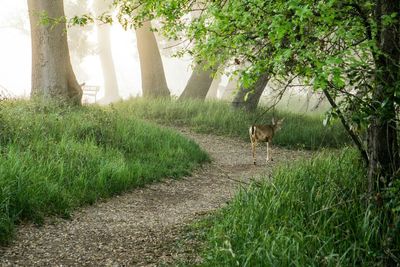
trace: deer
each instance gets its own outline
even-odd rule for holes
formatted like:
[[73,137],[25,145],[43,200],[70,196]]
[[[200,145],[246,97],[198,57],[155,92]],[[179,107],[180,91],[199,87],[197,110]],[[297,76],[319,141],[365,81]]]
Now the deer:
[[[255,166],[256,164],[256,150],[257,142],[266,142],[267,144],[267,155],[266,162],[270,161],[269,160],[269,143],[271,143],[274,136],[276,132],[278,132],[281,128],[284,119],[277,120],[276,123],[274,118],[272,118],[272,124],[264,125],[252,125],[249,129],[250,141],[251,141],[253,160]],[[272,157],[271,156],[271,161],[273,161]]]

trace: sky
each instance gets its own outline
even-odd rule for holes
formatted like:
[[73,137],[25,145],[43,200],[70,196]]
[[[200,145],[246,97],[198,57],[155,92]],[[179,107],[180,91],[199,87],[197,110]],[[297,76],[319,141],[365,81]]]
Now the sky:
[[[0,85],[6,88],[16,96],[23,97],[29,97],[31,82],[31,43],[29,29],[29,21],[27,9],[27,1],[23,0],[0,0]],[[120,95],[124,98],[140,95],[141,91],[140,65],[136,45],[135,33],[131,30],[125,31],[120,25],[114,24],[111,30],[112,50],[115,67],[116,69]],[[192,72],[190,58],[180,59],[163,56],[164,68],[168,85],[173,95],[179,95],[183,89]],[[92,55],[85,58],[79,66],[73,65],[79,84],[84,82],[88,85],[94,85],[102,87],[103,81],[98,55]],[[18,23],[22,21],[28,31],[21,30],[15,27]],[[89,39],[96,43],[96,29],[94,26],[93,33]],[[101,88],[98,97],[99,99],[103,93],[103,89]]]

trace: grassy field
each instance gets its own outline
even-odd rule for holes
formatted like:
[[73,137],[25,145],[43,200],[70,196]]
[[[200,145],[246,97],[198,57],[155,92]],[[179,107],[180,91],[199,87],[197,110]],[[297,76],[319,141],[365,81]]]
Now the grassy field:
[[[327,127],[322,126],[323,114],[302,115],[285,112],[267,113],[261,107],[253,114],[231,109],[228,103],[191,101],[180,102],[176,101],[134,99],[115,105],[114,109],[130,116],[141,118],[163,124],[189,127],[199,132],[238,137],[248,141],[248,126],[254,123],[269,123],[273,115],[278,118],[285,118],[283,127],[274,140],[275,144],[291,148],[327,149],[314,159],[291,164],[291,166],[283,166],[273,174],[273,181],[269,180],[241,191],[226,208],[200,226],[204,236],[203,266],[382,266],[388,253],[399,254],[400,237],[383,234],[381,222],[382,215],[367,204],[365,192],[367,192],[366,175],[356,150],[346,146],[352,144],[338,121]],[[329,148],[335,148],[334,152]],[[340,148],[341,152],[335,149]]]
[[70,108],[66,107],[60,108],[49,103],[39,104],[20,102],[2,102],[0,109],[0,243],[4,243],[11,239],[15,224],[25,220],[41,223],[45,216],[53,215],[67,217],[74,208],[86,204],[90,204],[101,198],[109,197],[138,186],[168,177],[180,177],[188,174],[198,165],[209,160],[207,154],[200,149],[198,145],[169,130],[161,129],[155,125],[138,120],[123,113],[97,107]]
[[240,192],[230,204],[212,219],[205,221],[201,227],[205,233],[204,262],[201,266],[384,266],[383,259],[389,251],[394,255],[400,255],[400,236],[391,236],[391,252],[387,245],[389,236],[383,237],[380,226],[380,214],[368,205],[364,194],[367,192],[365,174],[355,151],[346,149],[340,154],[323,153],[312,160],[298,163],[292,166],[283,166],[273,174],[273,181],[265,181],[260,185],[255,185]]
[[[75,208],[166,177],[179,177],[187,174],[198,165],[209,160],[208,156],[194,143],[167,129],[161,129],[153,123],[175,126],[185,126],[200,132],[248,139],[248,126],[254,123],[269,123],[273,115],[278,118],[285,118],[284,126],[274,140],[275,144],[291,148],[317,149],[322,148],[342,148],[350,142],[340,124],[336,123],[328,127],[322,126],[323,115],[308,116],[281,112],[264,114],[262,107],[253,114],[231,109],[228,103],[215,102],[150,100],[134,99],[104,108],[93,106],[77,108],[59,107],[49,103],[36,104],[32,102],[3,102],[0,109],[0,242],[5,243],[11,239],[15,224],[25,220],[41,223],[46,216],[59,216],[68,217]],[[374,251],[377,244],[376,216],[359,196],[364,190],[362,169],[358,167],[355,152],[351,151],[338,156],[322,155],[318,159],[282,169],[276,173],[273,183],[266,182],[260,187],[253,187],[241,192],[229,206],[207,226],[207,248],[204,252],[207,266],[226,266],[237,265],[258,266],[267,262],[271,265],[356,265],[370,262],[371,258],[381,256]]]
[[205,133],[210,133],[234,137],[239,137],[246,141],[249,141],[248,129],[255,121],[259,124],[266,123],[271,123],[271,119],[274,115],[278,118],[285,118],[282,129],[274,139],[274,144],[291,148],[317,149],[322,147],[339,148],[346,144],[351,143],[343,128],[339,122],[334,122],[331,126],[324,127],[322,123],[324,116],[319,114],[307,115],[301,115],[287,112],[265,113],[264,109],[260,108],[254,113],[249,113],[238,110],[233,110],[228,103],[223,102],[211,101],[204,102],[191,100],[187,101],[149,100],[139,98],[127,101],[114,105],[114,109],[125,114],[167,125],[185,126],[193,129],[198,132]]
[[[247,127],[259,116],[259,123],[271,121],[271,114],[264,115],[261,108],[255,115],[232,110],[227,103],[191,101],[183,102],[160,100],[149,100],[138,99],[120,103],[107,108],[93,107],[72,108],[66,107],[60,108],[52,103],[14,102],[2,102],[0,112],[0,142],[1,146],[0,175],[0,242],[4,243],[11,237],[15,224],[23,220],[30,220],[40,224],[46,216],[53,215],[68,217],[71,211],[78,206],[92,203],[98,200],[165,177],[177,177],[188,174],[196,165],[209,160],[208,156],[195,144],[166,129],[162,130],[150,123],[145,123],[142,119],[169,125],[187,126],[201,132],[240,137],[247,141]],[[338,147],[347,142],[343,130],[337,125],[327,129],[322,126],[321,117],[309,117],[280,112],[276,117],[285,117],[285,124],[280,134],[276,136],[275,143],[284,146],[299,148]]]

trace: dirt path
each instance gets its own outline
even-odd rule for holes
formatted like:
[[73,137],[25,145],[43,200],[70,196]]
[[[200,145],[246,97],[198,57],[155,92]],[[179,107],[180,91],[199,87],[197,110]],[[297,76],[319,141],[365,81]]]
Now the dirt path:
[[14,243],[6,248],[0,248],[0,266],[156,266],[160,264],[170,263],[188,255],[189,249],[181,249],[179,253],[172,247],[180,237],[183,227],[199,217],[223,206],[234,194],[240,183],[233,180],[248,180],[270,172],[274,165],[284,162],[290,162],[297,158],[308,157],[310,153],[302,151],[292,151],[274,148],[274,161],[266,164],[264,159],[265,149],[258,149],[258,161],[261,165],[253,166],[250,152],[250,144],[242,141],[209,135],[195,134],[186,130],[181,130],[183,134],[193,139],[212,156],[214,162],[198,170],[192,176],[179,180],[168,180],[139,189],[94,205],[86,207],[74,213],[71,220],[51,219],[42,227],[28,225],[20,226]]

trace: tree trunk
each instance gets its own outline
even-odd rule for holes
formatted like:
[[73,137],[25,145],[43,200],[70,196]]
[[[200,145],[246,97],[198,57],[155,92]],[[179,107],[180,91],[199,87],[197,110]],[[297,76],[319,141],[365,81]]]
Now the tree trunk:
[[206,99],[218,99],[218,91],[220,87],[219,86],[221,82],[222,78],[221,75],[217,75],[219,76],[215,77],[211,84],[207,94],[206,97]]
[[235,108],[241,108],[246,110],[247,111],[254,111],[257,107],[262,94],[266,87],[271,76],[267,73],[260,77],[254,85],[253,88],[245,88],[241,86],[233,101],[232,102],[232,106]]
[[144,22],[142,27],[136,30],[137,41],[137,45],[138,49],[141,68],[142,86],[143,97],[170,97],[170,92],[168,88],[166,80],[162,61],[156,39],[153,32],[151,30],[151,22],[147,21]]
[[215,77],[211,84],[208,92],[206,96],[206,99],[218,99],[219,90],[220,88],[220,84],[222,80],[222,78],[219,74],[217,77]]
[[[110,38],[110,32],[111,26],[108,24],[97,25],[98,51],[99,55],[102,69],[104,84],[103,83],[105,93],[103,99],[98,101],[107,104],[119,100],[120,98],[118,90],[118,84],[114,64],[112,54]],[[106,11],[111,1],[94,1],[93,5],[96,15],[100,16],[102,14]]]
[[193,99],[205,100],[207,94],[213,81],[213,71],[210,69],[204,70],[204,64],[197,64],[194,69],[190,78],[184,90],[178,100]]
[[346,120],[342,112],[331,95],[327,89],[323,89],[324,94],[331,106],[335,111],[340,119],[343,126],[356,145],[360,153],[363,160],[366,165],[368,164],[368,156],[362,144],[362,140],[360,138],[351,128],[349,124]]
[[50,18],[57,19],[64,16],[63,0],[28,0],[29,15],[31,28],[32,54],[32,86],[31,97],[46,98],[60,100],[75,104],[81,104],[82,90],[76,79],[75,75],[72,68],[67,40],[66,26],[64,22],[56,24],[45,25],[40,21],[40,16],[44,11]]
[[368,172],[370,192],[379,192],[384,188],[388,186],[393,179],[397,176],[400,165],[397,135],[397,129],[395,105],[395,92],[398,85],[400,66],[400,53],[398,44],[400,43],[400,32],[399,22],[388,25],[383,25],[379,22],[383,16],[389,16],[394,13],[400,14],[400,2],[397,0],[387,0],[385,1],[377,1],[376,12],[376,18],[378,21],[378,27],[382,25],[381,29],[378,28],[377,45],[381,52],[374,56],[376,66],[375,83],[375,87],[371,97],[374,101],[375,110],[371,117],[370,124],[368,131],[368,144],[369,168]]
[[232,102],[234,97],[234,93],[237,89],[238,83],[238,77],[236,76],[232,77],[231,77],[222,94],[222,99],[227,101]]

